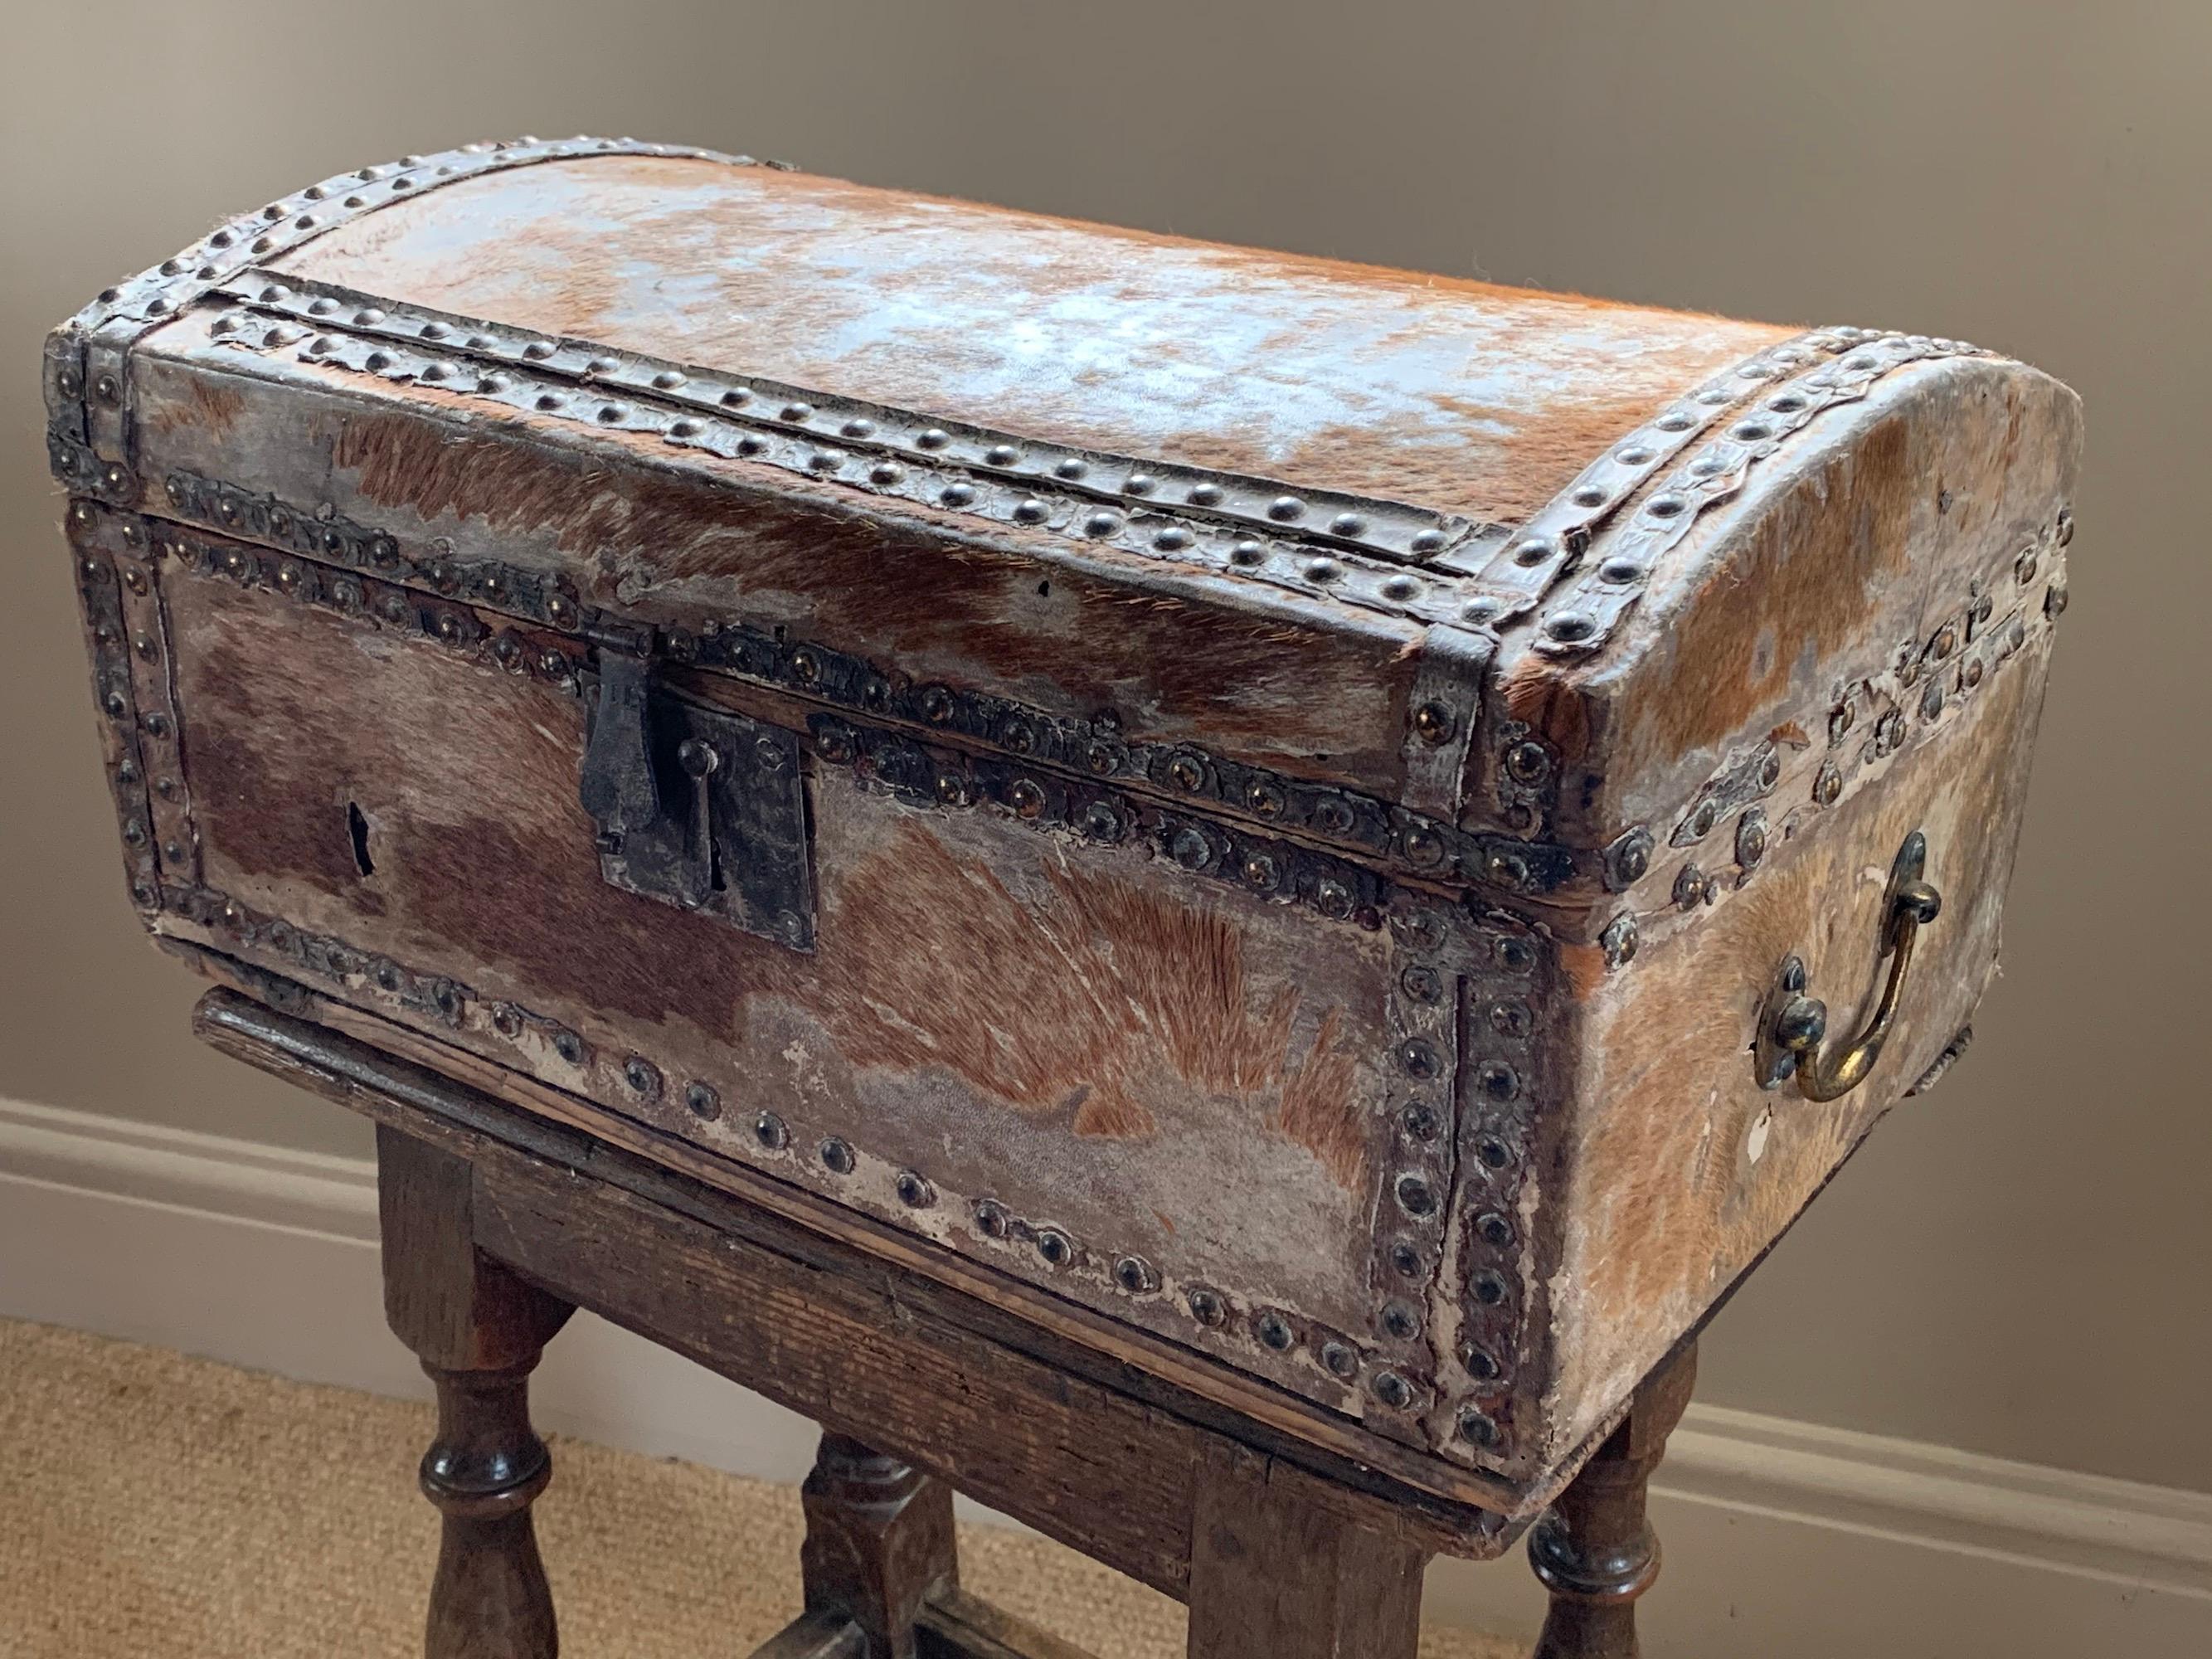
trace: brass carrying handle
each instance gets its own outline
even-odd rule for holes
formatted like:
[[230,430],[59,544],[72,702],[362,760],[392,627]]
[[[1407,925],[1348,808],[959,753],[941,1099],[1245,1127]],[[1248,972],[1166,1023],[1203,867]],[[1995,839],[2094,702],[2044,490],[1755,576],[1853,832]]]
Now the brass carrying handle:
[[1834,1101],[1864,1081],[1879,1058],[1890,1033],[1910,969],[1919,930],[1936,920],[1942,907],[1941,892],[1925,879],[1926,847],[1924,836],[1917,830],[1906,837],[1893,863],[1887,892],[1881,950],[1892,957],[1887,977],[1875,1011],[1863,1032],[1826,1057],[1818,1052],[1826,1032],[1828,1013],[1826,1003],[1805,994],[1805,970],[1801,958],[1787,958],[1765,1008],[1759,1046],[1763,1086],[1776,1087],[1794,1074],[1800,1093],[1814,1103]]

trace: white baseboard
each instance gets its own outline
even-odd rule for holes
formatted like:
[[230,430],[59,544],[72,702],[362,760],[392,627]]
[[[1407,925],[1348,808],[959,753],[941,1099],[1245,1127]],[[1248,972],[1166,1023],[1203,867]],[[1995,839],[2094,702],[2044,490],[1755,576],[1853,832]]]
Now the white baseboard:
[[[2145,1659],[2212,1652],[2212,1496],[2127,1482],[1720,1407],[1693,1405],[1656,1481],[1654,1517],[1667,1546],[1666,1576],[1643,1607],[1649,1659],[1829,1659],[2002,1653],[2014,1659],[2122,1652]],[[419,1397],[424,1381],[380,1318],[373,1164],[0,1101],[0,1315],[69,1325],[307,1379]],[[602,1322],[581,1319],[550,1349],[533,1399],[543,1425],[581,1437],[777,1480],[798,1480],[811,1458],[813,1431],[804,1420]],[[1439,1562],[1428,1583],[1431,1618],[1533,1635],[1543,1601],[1523,1567],[1512,1560],[1486,1567]]]

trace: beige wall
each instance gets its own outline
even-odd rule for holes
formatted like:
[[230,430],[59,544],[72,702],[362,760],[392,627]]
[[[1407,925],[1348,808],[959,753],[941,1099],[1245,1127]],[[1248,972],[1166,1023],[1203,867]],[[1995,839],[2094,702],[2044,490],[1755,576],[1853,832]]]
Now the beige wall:
[[143,942],[125,900],[40,435],[34,368],[39,335],[105,283],[183,245],[219,215],[364,161],[526,131],[632,133],[799,159],[820,171],[1164,229],[1775,319],[1887,323],[1978,340],[2037,361],[2081,390],[2091,435],[2074,579],[2012,906],[2005,975],[1986,1001],[1976,1051],[1934,1097],[1901,1110],[1742,1294],[1708,1343],[1708,1400],[2212,1491],[2211,1110],[2189,1078],[2206,991],[2207,693],[2197,633],[2212,607],[2202,513],[2212,371],[2212,6],[1867,0],[1848,5],[1491,3],[661,4],[622,0],[16,7],[0,18],[1,525],[16,554],[1,605],[1,1094],[338,1151],[367,1145],[356,1121],[198,1052],[184,1029],[195,985]]

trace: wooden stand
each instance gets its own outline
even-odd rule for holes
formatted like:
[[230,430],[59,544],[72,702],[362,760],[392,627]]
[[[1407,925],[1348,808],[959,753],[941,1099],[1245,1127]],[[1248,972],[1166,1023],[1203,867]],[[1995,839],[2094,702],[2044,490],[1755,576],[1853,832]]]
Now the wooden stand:
[[[805,1612],[754,1659],[1084,1659],[1065,1643],[1000,1613],[959,1588],[949,1483],[1189,1605],[1189,1659],[1414,1659],[1424,1567],[1436,1553],[1493,1559],[1516,1531],[1497,1516],[1409,1487],[1053,1336],[1012,1314],[354,1040],[222,990],[203,999],[195,1027],[215,1047],[376,1119],[387,1316],[437,1383],[441,1423],[421,1478],[444,1523],[425,1640],[428,1659],[551,1659],[557,1650],[553,1610],[529,1515],[552,1469],[526,1413],[526,1376],[574,1306],[586,1306],[820,1422],[826,1431],[804,1492]],[[1656,1572],[1657,1552],[1644,1518],[1644,1486],[1690,1392],[1688,1346],[1642,1390],[1629,1416],[1531,1537],[1531,1560],[1554,1597],[1540,1653],[1548,1659],[1620,1659],[1636,1652],[1632,1603]]]

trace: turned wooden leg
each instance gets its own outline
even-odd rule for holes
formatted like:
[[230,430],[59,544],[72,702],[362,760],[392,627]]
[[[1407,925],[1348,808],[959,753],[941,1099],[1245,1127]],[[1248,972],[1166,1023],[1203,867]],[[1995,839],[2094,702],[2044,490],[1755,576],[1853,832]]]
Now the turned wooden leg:
[[569,1305],[523,1282],[474,1247],[471,1172],[467,1162],[380,1126],[377,1136],[386,1315],[393,1331],[416,1352],[436,1388],[440,1416],[436,1436],[421,1466],[421,1487],[442,1514],[442,1539],[431,1592],[425,1643],[426,1659],[553,1659],[558,1650],[554,1613],[528,1508],[550,1480],[550,1456],[528,1421],[526,1381],[544,1344],[573,1311]]
[[1403,1539],[1364,1528],[1318,1506],[1293,1483],[1272,1478],[1268,1459],[1242,1448],[1218,1445],[1210,1449],[1199,1470],[1188,1589],[1188,1659],[1413,1659],[1418,1644],[1425,1552]]
[[801,1553],[807,1613],[819,1623],[844,1620],[860,1632],[854,1659],[914,1659],[917,1650],[916,1623],[929,1596],[957,1587],[957,1572],[951,1489],[903,1462],[847,1437],[825,1432],[801,1492],[807,1527]]
[[1532,1568],[1551,1594],[1550,1607],[1534,1659],[1635,1659],[1639,1653],[1633,1603],[1655,1581],[1660,1566],[1660,1546],[1646,1516],[1647,1483],[1689,1401],[1694,1382],[1695,1344],[1679,1350],[1639,1388],[1629,1413],[1532,1531],[1528,1549]]

